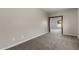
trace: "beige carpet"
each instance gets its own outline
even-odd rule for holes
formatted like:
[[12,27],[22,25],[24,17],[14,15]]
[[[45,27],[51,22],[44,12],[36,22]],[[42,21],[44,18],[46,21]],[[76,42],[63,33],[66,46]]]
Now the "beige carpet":
[[76,37],[70,36],[63,36],[57,33],[52,32],[47,34],[46,34],[42,36],[36,38],[26,42],[16,46],[8,49],[9,50],[78,50],[79,48],[79,41]]

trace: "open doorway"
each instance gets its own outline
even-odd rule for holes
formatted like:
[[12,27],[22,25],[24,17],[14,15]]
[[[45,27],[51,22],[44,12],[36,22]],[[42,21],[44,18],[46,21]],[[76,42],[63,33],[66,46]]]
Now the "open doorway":
[[62,34],[63,36],[63,16],[56,16],[52,17],[49,17],[49,23],[48,21],[49,25],[49,32],[53,32]]

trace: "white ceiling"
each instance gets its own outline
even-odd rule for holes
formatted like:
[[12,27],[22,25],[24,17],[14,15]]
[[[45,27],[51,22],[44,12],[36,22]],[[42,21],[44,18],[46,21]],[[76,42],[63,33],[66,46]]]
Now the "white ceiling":
[[63,10],[67,9],[69,8],[42,8],[42,10],[48,13],[52,13]]

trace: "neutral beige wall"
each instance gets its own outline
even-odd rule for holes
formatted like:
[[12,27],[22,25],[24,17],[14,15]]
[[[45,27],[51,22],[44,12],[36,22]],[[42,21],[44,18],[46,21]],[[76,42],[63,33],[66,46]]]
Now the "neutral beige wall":
[[3,48],[5,48],[11,45],[16,44],[19,42],[26,40],[35,36],[38,36],[44,34],[48,32],[48,27],[47,29],[48,25],[48,19],[45,13],[38,9],[34,9],[30,8],[31,9],[28,8],[24,9],[26,8],[22,9],[15,9],[17,8],[12,9],[8,9],[4,8],[6,9],[0,9],[0,49]]
[[77,10],[78,19],[77,22],[77,29],[78,33],[77,31],[78,37],[79,40],[79,7]]
[[48,15],[51,16],[63,16],[63,33],[66,35],[70,35],[77,36],[77,9],[69,9],[55,13]]

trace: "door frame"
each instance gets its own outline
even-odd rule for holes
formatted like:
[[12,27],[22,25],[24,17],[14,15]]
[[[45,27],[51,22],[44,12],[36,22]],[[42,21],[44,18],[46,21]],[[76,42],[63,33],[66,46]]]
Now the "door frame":
[[61,34],[63,35],[63,16],[51,16],[53,17],[48,17],[48,29],[50,33],[50,19],[52,18],[61,17],[62,22],[61,29],[62,30]]

